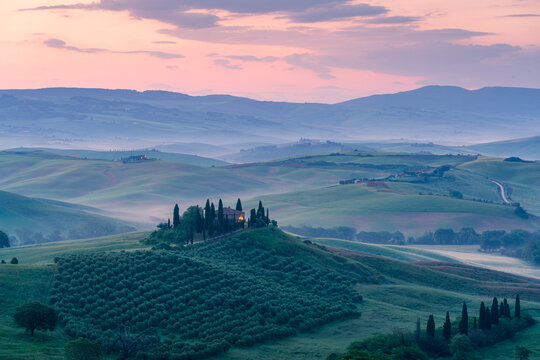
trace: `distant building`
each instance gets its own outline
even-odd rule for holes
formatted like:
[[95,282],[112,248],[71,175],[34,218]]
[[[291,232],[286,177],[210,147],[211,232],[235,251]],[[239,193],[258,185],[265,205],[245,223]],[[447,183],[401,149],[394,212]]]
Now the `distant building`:
[[228,217],[230,219],[234,219],[234,221],[240,222],[240,223],[245,221],[245,214],[243,211],[239,211],[230,207],[224,207],[223,209],[223,213],[224,217]]
[[142,154],[140,155],[135,155],[123,158],[121,158],[121,161],[124,163],[132,163],[148,161],[156,159],[148,158],[146,155]]

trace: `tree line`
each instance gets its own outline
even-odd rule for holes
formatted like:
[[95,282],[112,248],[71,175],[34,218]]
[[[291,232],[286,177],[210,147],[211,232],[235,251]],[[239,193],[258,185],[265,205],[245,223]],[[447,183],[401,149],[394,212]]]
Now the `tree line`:
[[[516,295],[513,314],[511,312],[511,306],[506,298],[500,303],[496,297],[491,301],[491,307],[481,302],[477,316],[471,317],[468,313],[467,305],[464,301],[461,312],[461,316],[452,321],[448,310],[441,328],[436,326],[434,315],[430,315],[423,331],[420,320],[417,320],[415,330],[410,332],[396,330],[391,334],[379,335],[360,342],[355,342],[351,344],[347,353],[341,355],[333,354],[329,356],[328,360],[390,360],[411,359],[426,360],[430,358],[445,357],[452,355],[454,359],[460,360],[475,359],[472,353],[477,348],[489,346],[513,337],[517,332],[534,324],[535,320],[529,314],[522,314],[519,295]],[[531,351],[522,347],[518,347],[515,352],[519,359],[527,359]]]
[[363,231],[357,232],[355,228],[343,226],[330,228],[304,226],[286,226],[282,229],[301,235],[312,237],[330,237],[379,244],[404,245],[480,245],[481,250],[487,252],[500,251],[503,255],[521,258],[535,264],[540,264],[540,231],[533,232],[517,229],[511,231],[499,230],[487,230],[481,233],[476,232],[473,228],[463,228],[458,231],[448,228],[442,228],[435,231],[429,231],[420,236],[415,237],[411,236],[406,237],[401,231],[390,232],[386,231],[376,232],[369,232]]

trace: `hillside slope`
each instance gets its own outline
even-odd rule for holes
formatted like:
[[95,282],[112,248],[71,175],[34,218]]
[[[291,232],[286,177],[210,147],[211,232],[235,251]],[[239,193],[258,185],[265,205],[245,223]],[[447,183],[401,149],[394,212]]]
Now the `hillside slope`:
[[[410,329],[419,316],[423,320],[435,312],[438,323],[445,311],[450,310],[452,318],[458,315],[463,301],[467,301],[472,309],[491,296],[512,296],[517,292],[523,295],[523,310],[535,308],[540,297],[540,282],[528,279],[460,265],[436,262],[413,264],[353,251],[325,249],[316,244],[286,235],[274,228],[245,232],[217,242],[168,251],[142,249],[132,238],[126,243],[139,251],[118,251],[127,248],[119,245],[118,237],[111,238],[111,251],[105,252],[107,239],[81,241],[85,244],[85,254],[66,254],[65,248],[48,246],[47,256],[60,258],[55,274],[48,265],[0,265],[0,284],[11,290],[13,296],[0,300],[0,332],[12,345],[0,348],[0,355],[16,360],[23,360],[31,349],[36,359],[62,359],[64,345],[69,339],[68,334],[107,340],[113,339],[119,326],[130,325],[135,334],[145,328],[149,342],[144,343],[143,352],[163,351],[162,358],[197,355],[228,359],[325,358],[332,352],[343,352],[350,342],[399,327]],[[48,297],[60,311],[63,327],[38,341],[29,341],[11,322],[10,314],[20,301],[44,300]],[[19,249],[21,258],[43,263],[43,258],[34,256],[39,247],[32,246]],[[93,242],[97,245],[95,254],[86,252]],[[154,331],[159,331],[161,340],[157,342]],[[22,289],[13,284],[26,284]]]
[[530,160],[540,160],[540,136],[536,136],[532,137],[524,138],[502,141],[485,143],[467,146],[468,149],[474,150],[486,155],[502,157],[510,157],[512,156]]
[[[108,235],[136,230],[134,226],[126,222],[93,213],[88,212],[89,208],[76,205],[25,197],[11,193],[0,191],[0,229],[13,237],[12,246],[68,239],[74,239]],[[98,209],[89,209],[96,211]]]

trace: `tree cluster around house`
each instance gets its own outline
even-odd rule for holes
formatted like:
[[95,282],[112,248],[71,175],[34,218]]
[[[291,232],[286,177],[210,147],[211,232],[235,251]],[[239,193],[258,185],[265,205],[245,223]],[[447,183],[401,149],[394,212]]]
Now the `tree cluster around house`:
[[[442,327],[437,329],[433,314],[428,319],[424,332],[421,328],[420,318],[417,320],[415,332],[405,332],[401,330],[394,330],[393,334],[378,335],[360,342],[355,342],[350,345],[347,354],[331,354],[327,360],[387,360],[410,359],[426,360],[430,358],[448,357],[452,355],[454,359],[466,360],[475,358],[472,353],[477,348],[489,346],[513,337],[516,333],[534,324],[535,320],[529,314],[522,314],[519,296],[518,294],[515,300],[513,317],[506,297],[500,304],[496,297],[492,299],[491,309],[482,302],[480,308],[478,316],[469,317],[466,302],[463,303],[461,316],[452,322],[448,311]],[[531,353],[527,348],[516,349],[516,353]]]
[[181,216],[178,204],[174,206],[172,219],[172,225],[170,219],[166,222],[158,224],[158,229],[150,234],[150,236],[143,241],[148,244],[192,244],[196,241],[203,241],[234,232],[246,228],[256,228],[265,227],[271,224],[277,225],[277,221],[269,219],[269,210],[262,205],[262,201],[259,201],[258,207],[250,210],[249,218],[246,219],[241,200],[237,200],[235,208],[228,207],[224,207],[222,199],[219,199],[217,209],[214,203],[207,199],[205,206],[201,207],[198,205],[188,207]]

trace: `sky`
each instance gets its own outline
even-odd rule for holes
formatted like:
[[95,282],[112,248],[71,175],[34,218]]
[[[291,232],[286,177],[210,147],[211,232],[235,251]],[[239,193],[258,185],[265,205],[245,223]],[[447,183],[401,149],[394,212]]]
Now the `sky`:
[[88,87],[175,91],[193,95],[229,94],[262,100],[333,103],[367,95],[403,91],[433,84],[459,86],[472,89],[488,86],[540,87],[540,0],[391,0],[381,1],[297,0],[1,0],[0,5],[0,88]]

